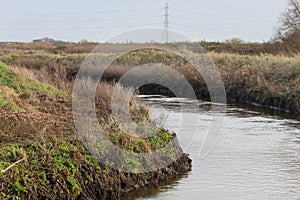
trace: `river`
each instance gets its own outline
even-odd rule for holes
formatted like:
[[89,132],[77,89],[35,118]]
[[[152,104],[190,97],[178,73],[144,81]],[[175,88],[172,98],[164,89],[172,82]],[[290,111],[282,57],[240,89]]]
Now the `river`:
[[[192,160],[192,171],[184,177],[158,189],[147,189],[136,194],[134,199],[161,200],[180,200],[184,199],[189,200],[197,199],[230,200],[239,199],[248,200],[253,199],[272,200],[277,199],[300,200],[300,125],[298,120],[294,119],[289,119],[269,114],[259,111],[255,111],[245,108],[240,108],[233,105],[214,105],[212,109],[212,103],[201,101],[191,101],[187,99],[170,98],[159,96],[138,96],[151,107],[152,118],[160,120],[163,119],[162,126],[178,134],[178,139],[183,147],[185,152],[189,154]],[[213,120],[213,116],[220,116],[220,112],[223,114],[224,126],[215,146],[205,157],[199,157],[203,136],[210,127],[210,121]],[[199,123],[187,124],[181,124],[180,121],[183,117],[187,120],[193,121],[196,118],[200,118]],[[198,105],[200,110],[196,113],[191,109],[191,105]]]

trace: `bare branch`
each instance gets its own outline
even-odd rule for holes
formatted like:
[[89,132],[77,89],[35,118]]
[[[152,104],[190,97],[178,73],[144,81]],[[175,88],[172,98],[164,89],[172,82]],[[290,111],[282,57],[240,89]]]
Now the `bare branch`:
[[288,6],[285,12],[281,14],[279,19],[280,25],[276,34],[275,39],[276,40],[283,41],[290,37],[291,36],[296,32],[300,30],[300,0],[288,0]]
[[17,161],[6,168],[7,169],[1,170],[1,173],[5,173],[6,172],[13,167],[21,162],[22,162],[26,159],[26,155],[24,155],[23,158]]

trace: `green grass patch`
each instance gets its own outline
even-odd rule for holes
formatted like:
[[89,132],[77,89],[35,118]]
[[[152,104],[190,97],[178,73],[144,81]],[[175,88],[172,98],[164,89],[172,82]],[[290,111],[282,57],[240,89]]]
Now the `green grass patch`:
[[[4,63],[0,62],[0,86],[3,86],[2,91],[0,94],[0,108],[9,109],[15,111],[19,111],[24,110],[15,104],[17,103],[13,101],[16,100],[16,99],[19,94],[26,93],[37,94],[39,93],[53,95],[61,95],[66,97],[70,97],[71,95],[61,91],[56,88],[43,84],[37,81],[31,79],[27,79],[17,75],[6,65]],[[16,97],[16,98],[9,98],[7,95],[13,96]]]
[[21,83],[20,78],[15,75],[4,63],[0,62],[0,86],[7,86],[12,89],[17,90],[20,88],[21,88]]
[[56,95],[71,96],[61,91],[56,88],[49,86],[46,85],[34,80],[28,79],[18,76],[12,72],[12,71],[8,66],[1,62],[0,63],[0,86],[6,86],[12,89],[17,93],[19,94],[25,92],[29,92],[33,94],[35,94],[39,92],[48,94],[52,95]]

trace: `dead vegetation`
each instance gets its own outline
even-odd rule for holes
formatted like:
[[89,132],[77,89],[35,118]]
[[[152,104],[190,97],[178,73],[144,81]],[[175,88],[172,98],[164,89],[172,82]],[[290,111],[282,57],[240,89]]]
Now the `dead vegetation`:
[[224,81],[227,92],[227,97],[236,102],[253,103],[260,104],[268,108],[272,107],[284,111],[296,114],[300,112],[299,102],[300,92],[299,83],[300,85],[300,63],[299,54],[292,57],[267,55],[253,56],[245,56],[230,54],[222,54],[210,53],[211,56],[220,70]]

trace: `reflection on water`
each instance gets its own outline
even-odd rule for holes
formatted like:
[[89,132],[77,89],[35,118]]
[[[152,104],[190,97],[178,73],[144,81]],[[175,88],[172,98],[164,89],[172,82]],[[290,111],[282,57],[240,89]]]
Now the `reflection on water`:
[[[157,118],[164,118],[163,126],[177,133],[180,143],[193,160],[193,167],[191,172],[185,177],[174,183],[169,187],[165,187],[159,188],[160,193],[157,194],[157,190],[149,190],[139,193],[138,199],[163,199],[161,200],[201,199],[300,199],[300,128],[299,121],[291,119],[285,119],[256,111],[230,106],[218,105],[200,101],[193,101],[185,99],[167,98],[156,96],[141,96],[139,97],[152,107],[152,117]],[[211,128],[210,125],[212,118],[221,114],[225,114],[223,132],[212,152],[203,159],[199,159],[199,152],[203,144],[205,134]],[[197,123],[189,124],[181,123],[183,117],[190,120],[199,119]],[[199,106],[199,111],[194,113],[195,109],[190,109],[195,105]]]

